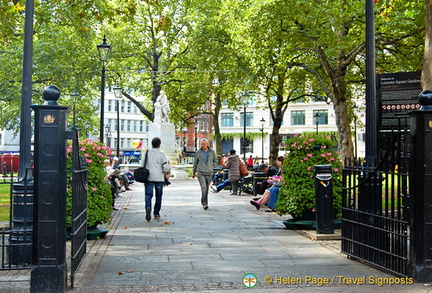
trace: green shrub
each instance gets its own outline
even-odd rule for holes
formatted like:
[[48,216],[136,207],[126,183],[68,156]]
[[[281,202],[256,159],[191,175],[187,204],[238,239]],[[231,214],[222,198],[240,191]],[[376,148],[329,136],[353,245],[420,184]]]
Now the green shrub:
[[335,214],[340,215],[341,211],[342,171],[342,165],[338,153],[335,149],[337,143],[332,140],[331,136],[310,134],[297,135],[286,141],[287,156],[283,163],[282,176],[284,183],[279,192],[279,196],[276,209],[280,215],[289,214],[295,217],[301,217],[305,211],[315,211],[316,207],[314,180],[314,166],[332,164],[333,186],[334,206]]
[[[108,159],[111,153],[111,149],[98,142],[96,142],[90,139],[84,139],[79,142],[80,152],[80,156],[85,158],[87,165],[88,172],[87,197],[87,225],[92,226],[107,222],[110,218],[112,210],[112,197],[110,187],[105,181],[106,172],[104,168],[104,160]],[[68,158],[67,163],[67,170],[68,174],[67,179],[67,226],[71,228],[72,212],[72,157],[72,145],[69,145],[67,149]]]

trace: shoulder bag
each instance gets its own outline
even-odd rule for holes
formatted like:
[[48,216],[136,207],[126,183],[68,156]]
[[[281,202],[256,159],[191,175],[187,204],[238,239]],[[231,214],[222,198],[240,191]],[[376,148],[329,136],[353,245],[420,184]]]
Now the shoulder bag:
[[242,177],[244,177],[248,175],[249,173],[249,172],[246,165],[245,165],[243,161],[240,160],[239,169],[241,178]]
[[146,168],[148,156],[148,151],[146,151],[144,165],[134,171],[134,177],[135,181],[142,183],[146,183],[148,182],[149,174],[149,170]]

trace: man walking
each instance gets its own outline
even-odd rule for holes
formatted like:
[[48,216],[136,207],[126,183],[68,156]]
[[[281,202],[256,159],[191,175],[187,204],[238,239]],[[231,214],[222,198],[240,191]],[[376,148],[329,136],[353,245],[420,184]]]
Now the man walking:
[[[161,142],[160,138],[156,137],[152,139],[152,149],[148,150],[148,156],[146,168],[149,170],[149,176],[148,181],[145,185],[145,200],[146,220],[151,221],[152,200],[153,194],[153,188],[155,191],[156,196],[153,214],[154,214],[154,219],[160,219],[160,213],[162,201],[163,187],[165,179],[166,174],[170,171],[169,166],[166,155],[160,151]],[[145,154],[144,154],[141,165],[143,165],[145,158]]]
[[214,150],[209,147],[209,142],[205,137],[201,141],[201,147],[196,153],[193,166],[193,173],[192,178],[195,178],[195,174],[198,173],[198,180],[200,184],[202,194],[201,201],[202,206],[206,211],[208,208],[208,197],[209,187],[211,183],[213,174],[213,170],[217,165],[218,162],[216,154]]

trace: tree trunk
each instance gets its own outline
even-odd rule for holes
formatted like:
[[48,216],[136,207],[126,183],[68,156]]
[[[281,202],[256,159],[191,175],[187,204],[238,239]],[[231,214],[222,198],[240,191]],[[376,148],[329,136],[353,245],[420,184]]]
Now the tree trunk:
[[423,61],[421,81],[422,81],[422,86],[423,90],[432,90],[432,26],[432,0],[426,0],[426,23],[425,44],[424,57]]
[[348,158],[352,158],[354,157],[352,137],[351,136],[351,129],[347,113],[347,104],[345,99],[341,97],[335,97],[333,104],[336,120],[336,124],[338,131],[339,138],[338,139],[338,146],[340,154],[341,159]]
[[213,123],[215,139],[214,142],[217,155],[220,164],[221,161],[222,153],[222,141],[221,137],[219,121],[218,119],[220,111],[222,104],[222,100],[220,96],[220,95],[219,91],[215,96],[214,105],[214,111],[213,115],[214,115]]

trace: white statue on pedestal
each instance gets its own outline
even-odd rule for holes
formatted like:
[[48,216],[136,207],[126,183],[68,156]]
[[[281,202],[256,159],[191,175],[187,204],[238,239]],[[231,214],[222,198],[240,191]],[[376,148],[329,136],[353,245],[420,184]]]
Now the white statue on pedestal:
[[155,103],[154,104],[154,123],[168,123],[169,119],[168,115],[170,112],[170,108],[169,103],[164,91],[161,91]]

